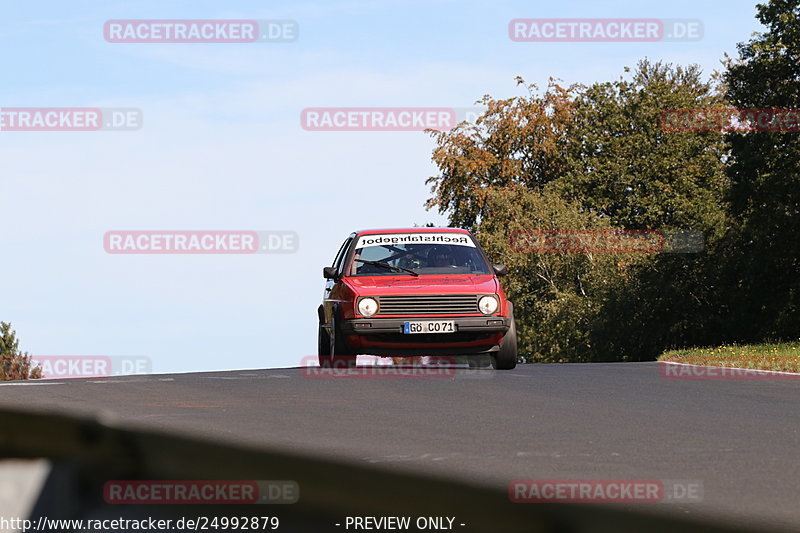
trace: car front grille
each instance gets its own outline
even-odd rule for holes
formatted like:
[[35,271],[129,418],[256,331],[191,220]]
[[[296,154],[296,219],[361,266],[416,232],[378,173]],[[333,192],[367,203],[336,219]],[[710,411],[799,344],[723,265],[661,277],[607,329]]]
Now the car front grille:
[[468,295],[424,295],[396,296],[380,296],[380,301],[378,315],[396,315],[447,314],[471,314],[480,313],[477,304],[478,296],[474,294]]

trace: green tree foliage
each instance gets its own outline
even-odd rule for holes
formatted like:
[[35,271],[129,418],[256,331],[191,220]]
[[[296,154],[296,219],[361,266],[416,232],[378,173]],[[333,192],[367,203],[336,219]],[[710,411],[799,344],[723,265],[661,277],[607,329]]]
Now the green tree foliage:
[[[774,338],[797,338],[800,334],[800,173],[800,130],[787,132],[756,131],[730,134],[731,163],[728,170],[732,183],[730,198],[733,218],[738,221],[726,245],[724,277],[732,289],[723,304],[730,310],[733,326],[746,341]],[[757,18],[768,30],[739,45],[739,58],[728,60],[724,76],[730,101],[736,108],[800,108],[800,0],[773,0],[757,7]]]
[[570,172],[560,180],[566,193],[586,207],[608,217],[615,226],[630,229],[656,229],[691,228],[718,235],[724,225],[724,211],[722,203],[727,186],[722,160],[725,148],[721,133],[676,133],[662,129],[661,115],[664,110],[718,106],[722,98],[711,84],[702,80],[700,71],[696,66],[684,67],[641,61],[630,80],[621,78],[615,82],[595,84],[582,91],[575,103],[569,144]]
[[0,380],[35,379],[42,377],[40,367],[31,368],[31,358],[25,353],[19,351],[19,342],[16,336],[16,332],[12,330],[10,323],[0,322]]
[[432,156],[441,173],[427,181],[433,185],[428,205],[448,214],[451,225],[472,228],[492,256],[510,265],[506,288],[515,304],[521,351],[532,361],[577,361],[653,358],[661,345],[679,344],[697,331],[697,315],[708,310],[707,262],[696,257],[593,252],[537,253],[516,251],[509,245],[513,231],[524,230],[692,229],[702,232],[712,243],[723,234],[727,223],[724,201],[728,183],[724,170],[725,145],[722,133],[674,133],[661,128],[661,112],[669,109],[713,106],[721,103],[721,96],[695,67],[684,68],[643,61],[627,80],[564,88],[552,81],[541,96],[531,84],[527,96],[501,100],[483,97],[487,112],[473,124],[463,123],[453,130],[433,134],[438,144]]
[[529,361],[546,362],[589,361],[594,357],[589,335],[592,324],[597,321],[601,303],[614,286],[624,280],[624,269],[616,263],[621,259],[610,254],[563,254],[527,247],[523,237],[530,232],[563,228],[600,231],[611,229],[608,222],[568,201],[550,187],[532,191],[520,184],[490,189],[486,194],[485,211],[477,236],[490,257],[502,258],[510,273],[503,285],[508,297],[514,302],[520,352],[526,354]]
[[692,230],[703,234],[706,252],[697,254],[659,254],[633,264],[626,282],[610,292],[592,328],[591,340],[599,358],[642,360],[653,359],[666,347],[718,341],[724,333],[719,314],[716,252],[730,224],[726,199],[730,184],[725,172],[727,149],[722,131],[675,132],[664,130],[661,118],[663,112],[676,109],[707,109],[726,105],[723,96],[713,82],[702,80],[702,74],[696,66],[682,67],[642,61],[629,80],[594,84],[578,97],[575,107],[576,123],[571,147],[573,170],[562,182],[565,194],[610,220],[614,226],[629,229]]

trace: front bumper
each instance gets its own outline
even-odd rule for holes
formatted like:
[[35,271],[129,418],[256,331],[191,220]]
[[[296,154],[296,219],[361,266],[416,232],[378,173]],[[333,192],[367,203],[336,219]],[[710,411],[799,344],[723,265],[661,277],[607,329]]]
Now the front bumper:
[[[510,328],[510,321],[507,317],[493,316],[467,317],[431,316],[425,317],[365,318],[345,320],[341,324],[341,331],[348,343],[356,352],[379,355],[481,354],[497,351],[503,336]],[[455,333],[403,334],[403,324],[408,321],[439,321],[454,321]]]
[[[462,332],[483,333],[500,332],[505,333],[510,328],[510,322],[508,318],[497,316],[471,317],[457,317],[438,316],[434,317],[374,318],[351,319],[343,321],[341,328],[343,335],[366,335],[396,333],[403,334],[403,327],[405,322],[414,321],[453,321],[456,329],[456,333]],[[449,334],[436,334],[444,340]],[[405,335],[412,338],[417,335]]]

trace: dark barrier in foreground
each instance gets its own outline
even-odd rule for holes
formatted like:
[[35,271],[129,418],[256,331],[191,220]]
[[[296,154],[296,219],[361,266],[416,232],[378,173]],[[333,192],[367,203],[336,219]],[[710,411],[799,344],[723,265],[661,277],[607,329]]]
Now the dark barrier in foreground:
[[[511,503],[506,489],[478,487],[444,479],[388,472],[358,464],[316,458],[282,450],[245,448],[146,431],[113,427],[98,420],[30,411],[0,411],[0,458],[49,458],[53,467],[29,519],[36,523],[41,516],[50,519],[124,519],[183,520],[185,530],[189,520],[218,519],[216,529],[243,530],[242,521],[259,516],[257,530],[338,532],[356,529],[357,519],[374,518],[412,517],[411,525],[420,516],[430,525],[436,517],[455,517],[452,530],[467,532],[615,532],[731,532],[747,530],[631,512],[618,508],[561,504],[531,504]],[[233,496],[269,495],[276,486],[292,487],[291,498],[260,505],[230,503]],[[226,502],[214,500],[202,505],[174,504],[176,496],[202,498],[210,493],[209,485],[226,490]],[[159,505],[142,503],[135,498],[148,498],[171,491]],[[136,505],[122,505],[126,498],[132,498]],[[242,482],[231,484],[231,480],[263,480]]]

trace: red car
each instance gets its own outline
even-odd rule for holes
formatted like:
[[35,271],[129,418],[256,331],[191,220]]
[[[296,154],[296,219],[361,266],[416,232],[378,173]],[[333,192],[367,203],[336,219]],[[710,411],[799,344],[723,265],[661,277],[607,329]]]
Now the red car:
[[382,356],[458,355],[490,354],[495,369],[514,369],[517,361],[517,343],[512,304],[506,298],[498,280],[507,271],[504,265],[490,263],[478,243],[468,231],[454,228],[419,228],[364,230],[353,233],[343,242],[331,266],[322,269],[326,281],[323,302],[318,309],[319,326],[318,349],[320,366],[353,366],[358,353]]

